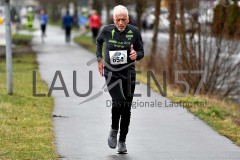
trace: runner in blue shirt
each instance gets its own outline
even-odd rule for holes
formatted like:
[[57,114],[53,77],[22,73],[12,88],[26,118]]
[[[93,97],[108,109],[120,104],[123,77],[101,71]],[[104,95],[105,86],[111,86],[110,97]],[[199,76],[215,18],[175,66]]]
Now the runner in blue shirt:
[[63,19],[63,26],[65,30],[66,42],[70,42],[71,36],[71,31],[73,23],[73,19],[68,10],[66,13],[66,14]]
[[48,15],[43,11],[45,10],[41,10],[40,13],[39,18],[41,30],[42,34],[41,33],[42,37],[46,36],[46,29],[48,21]]

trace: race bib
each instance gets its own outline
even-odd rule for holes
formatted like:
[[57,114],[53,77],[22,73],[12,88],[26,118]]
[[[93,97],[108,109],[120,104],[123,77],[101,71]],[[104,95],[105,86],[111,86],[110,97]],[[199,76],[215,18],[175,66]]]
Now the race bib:
[[116,51],[109,51],[110,63],[113,65],[123,64],[127,63],[127,50],[118,50]]

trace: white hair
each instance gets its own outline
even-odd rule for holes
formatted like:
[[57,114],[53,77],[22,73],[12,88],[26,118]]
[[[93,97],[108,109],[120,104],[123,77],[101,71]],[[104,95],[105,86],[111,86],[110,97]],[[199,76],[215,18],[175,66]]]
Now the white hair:
[[121,12],[126,13],[126,14],[128,18],[128,11],[126,7],[122,5],[118,5],[114,7],[113,12],[113,18],[115,18],[117,12]]

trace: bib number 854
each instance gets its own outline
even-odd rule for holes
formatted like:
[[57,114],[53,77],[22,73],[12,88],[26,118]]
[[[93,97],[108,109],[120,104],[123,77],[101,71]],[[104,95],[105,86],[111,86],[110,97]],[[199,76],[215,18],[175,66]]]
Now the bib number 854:
[[121,58],[119,57],[114,57],[113,60],[114,64],[115,63],[123,62],[124,61],[122,56]]

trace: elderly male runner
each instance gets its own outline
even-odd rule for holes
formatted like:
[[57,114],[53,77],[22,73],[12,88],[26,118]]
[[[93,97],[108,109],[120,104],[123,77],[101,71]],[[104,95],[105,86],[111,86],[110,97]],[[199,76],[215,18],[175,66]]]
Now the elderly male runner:
[[[119,5],[114,8],[113,13],[113,17],[114,23],[106,26],[102,29],[96,40],[97,49],[96,54],[98,62],[98,68],[101,76],[105,75],[104,76],[106,80],[109,92],[112,98],[112,121],[110,133],[108,139],[108,144],[110,148],[116,148],[118,143],[118,152],[123,153],[127,152],[126,145],[126,136],[128,132],[128,128],[130,123],[131,110],[131,106],[133,98],[135,87],[135,78],[136,74],[134,61],[142,59],[144,55],[143,45],[142,38],[139,31],[135,26],[128,24],[129,22],[128,10],[123,5]],[[106,44],[104,50],[104,59],[102,56],[102,52],[103,42],[107,43]],[[117,135],[120,128],[120,133],[119,138],[117,144]]]

